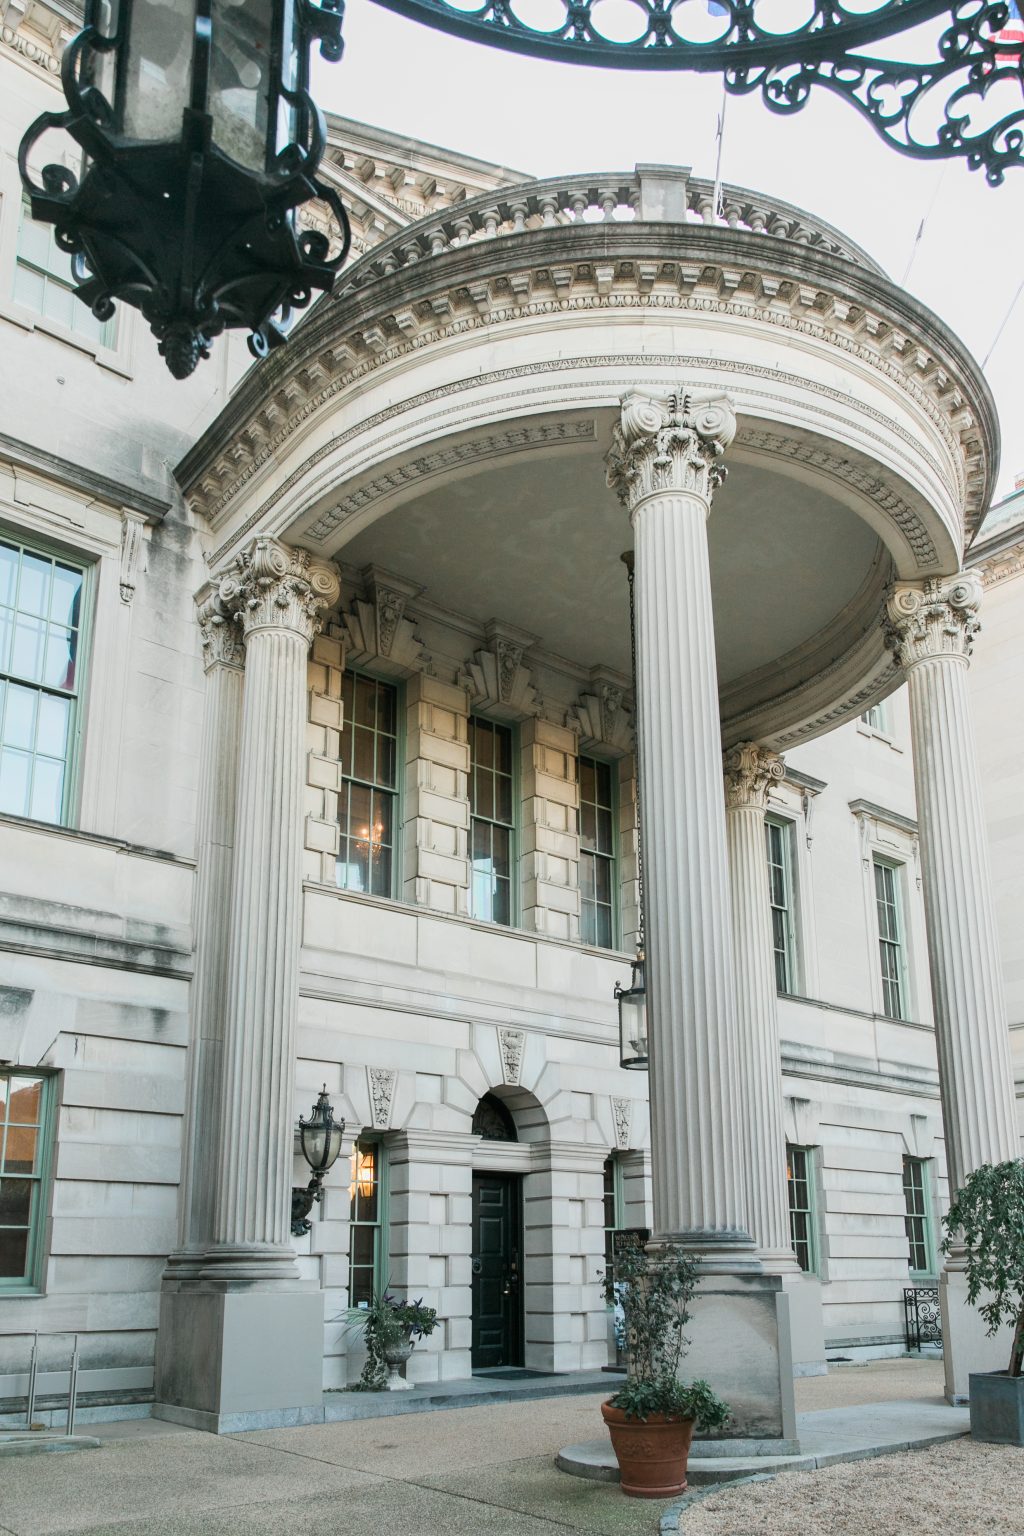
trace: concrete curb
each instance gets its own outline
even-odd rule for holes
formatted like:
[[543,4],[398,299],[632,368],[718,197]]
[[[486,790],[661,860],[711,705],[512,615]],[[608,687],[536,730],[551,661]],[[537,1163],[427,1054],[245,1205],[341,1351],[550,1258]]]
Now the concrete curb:
[[22,1456],[71,1452],[88,1449],[100,1449],[101,1441],[91,1436],[79,1435],[52,1435],[37,1431],[26,1430],[7,1434],[0,1434],[0,1457]]

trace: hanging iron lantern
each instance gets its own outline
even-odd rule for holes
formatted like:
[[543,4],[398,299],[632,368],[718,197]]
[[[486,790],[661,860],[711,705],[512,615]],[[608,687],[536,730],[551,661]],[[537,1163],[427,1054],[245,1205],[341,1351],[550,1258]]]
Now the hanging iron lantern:
[[[187,377],[225,327],[248,327],[250,349],[258,358],[282,340],[291,310],[307,305],[316,289],[329,291],[351,243],[347,217],[335,192],[315,178],[327,142],[323,118],[308,91],[310,46],[318,38],[322,57],[340,59],[343,0],[85,0],[85,25],[64,52],[61,74],[68,111],[43,113],[28,129],[19,148],[19,167],[34,218],[54,224],[57,245],[71,256],[77,294],[101,321],[111,318],[116,300],[140,309],[160,343],[159,349],[175,378]],[[36,183],[28,166],[39,138],[50,129],[65,130],[82,150],[79,165],[45,164]],[[320,230],[298,228],[296,209],[314,197],[325,202],[338,226],[338,250]]]
[[626,1069],[649,1070],[649,1060],[644,953],[639,949],[631,965],[631,984],[627,989],[616,983],[614,995],[618,1005],[620,1049],[620,1066]]
[[321,1202],[323,1178],[339,1157],[346,1121],[334,1119],[334,1112],[324,1085],[312,1109],[311,1117],[307,1120],[300,1116],[299,1121],[300,1142],[303,1155],[312,1170],[312,1176],[306,1189],[292,1188],[291,1228],[293,1235],[302,1236],[312,1230],[308,1217],[315,1202]]

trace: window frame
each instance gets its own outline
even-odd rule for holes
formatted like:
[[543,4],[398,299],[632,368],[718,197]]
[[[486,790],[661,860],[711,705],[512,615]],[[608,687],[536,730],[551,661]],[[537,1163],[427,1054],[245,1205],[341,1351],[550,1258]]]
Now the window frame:
[[[470,919],[493,927],[515,929],[519,924],[521,905],[519,850],[521,842],[520,763],[519,730],[515,723],[492,718],[479,712],[471,712],[468,718],[469,767],[468,782],[469,822],[468,872],[469,878],[468,904]],[[492,728],[509,732],[511,819],[507,823],[492,817],[477,816],[474,808],[476,768],[473,749],[474,726],[477,722]],[[474,824],[478,821],[489,826],[505,828],[509,834],[509,909],[507,922],[480,914],[475,910],[473,853],[474,839]]]
[[[398,900],[403,887],[403,872],[404,782],[406,755],[406,713],[405,690],[401,680],[390,677],[381,677],[369,668],[347,666],[342,673],[344,690],[344,676],[362,677],[376,685],[393,689],[395,696],[395,783],[393,789],[346,774],[339,755],[339,783],[337,817],[339,829],[339,852],[335,857],[335,886],[344,895],[391,901]],[[340,852],[342,796],[346,784],[362,785],[375,793],[391,795],[393,801],[390,887],[387,893],[360,890],[339,883],[337,871],[342,858]]]
[[350,1182],[349,1199],[349,1242],[347,1284],[348,1310],[358,1315],[365,1313],[367,1307],[353,1302],[353,1270],[355,1266],[354,1232],[356,1228],[370,1228],[375,1232],[372,1283],[372,1293],[376,1296],[387,1286],[390,1257],[390,1223],[389,1219],[390,1179],[388,1145],[383,1136],[369,1133],[360,1135],[353,1146],[352,1159],[356,1157],[360,1149],[373,1148],[376,1160],[377,1192],[377,1219],[373,1222],[359,1221],[351,1215],[356,1198],[354,1177]]
[[[791,818],[771,812],[765,815],[765,848],[769,893],[769,909],[772,920],[773,954],[777,994],[784,996],[800,996],[801,977],[797,906],[798,902],[798,888],[794,842],[795,836],[795,823]],[[775,927],[774,914],[778,911],[783,913],[784,935],[784,956],[788,986],[779,987],[779,952],[775,945]],[[775,904],[772,876],[773,867],[781,867],[787,904],[780,908]],[[782,835],[783,859],[781,866],[775,865],[771,855],[771,829],[778,829]]]
[[[908,1274],[911,1279],[934,1279],[938,1272],[938,1255],[935,1233],[931,1181],[932,1177],[931,1166],[933,1159],[904,1154],[902,1160],[902,1186],[905,1210],[904,1219],[908,1245]],[[912,1191],[907,1179],[908,1169],[920,1170],[920,1182],[921,1210],[912,1212],[908,1197]],[[922,1269],[914,1266],[912,1261],[915,1243],[923,1249],[926,1260],[926,1267]],[[920,1236],[915,1239],[911,1237],[910,1226],[912,1222],[921,1222]]]
[[[610,784],[611,852],[607,854],[583,849],[580,833],[579,866],[582,875],[584,857],[606,860],[610,868],[610,903],[611,931],[608,945],[583,937],[584,894],[582,878],[579,879],[580,903],[580,941],[589,947],[609,951],[621,951],[623,935],[621,902],[620,813],[620,789],[616,762],[590,753],[577,753],[577,788],[581,782],[581,763],[586,760],[607,770]],[[582,796],[579,796],[578,827],[582,824]]]
[[[74,694],[64,695],[72,700],[60,818],[56,822],[13,812],[0,813],[47,826],[75,829],[80,801],[84,729],[96,619],[96,597],[98,560],[86,552],[54,542],[34,530],[17,527],[7,522],[0,522],[0,542],[16,545],[22,553],[26,552],[73,567],[81,572],[82,580],[76,659],[76,685]],[[44,693],[60,692],[40,683],[29,683],[15,677],[15,683]],[[11,679],[13,675],[0,669],[0,678]]]
[[[791,1245],[802,1273],[816,1277],[821,1275],[821,1244],[819,1226],[819,1209],[817,1187],[817,1149],[814,1145],[786,1142],[786,1171],[787,1207],[789,1218]],[[808,1262],[806,1266],[801,1263],[794,1228],[795,1216],[804,1216],[806,1223],[806,1245]],[[794,1205],[794,1188],[799,1181],[807,1187],[807,1202],[805,1206]],[[804,1160],[803,1176],[798,1178],[793,1166],[793,1153],[802,1153]]]
[[[879,978],[883,1016],[895,1022],[906,1022],[911,1018],[908,966],[907,933],[903,884],[904,864],[874,852],[871,859],[872,871],[872,893],[875,913],[876,951],[876,974]],[[881,900],[878,893],[878,873],[881,869],[892,874],[892,900],[890,904],[894,917],[896,939],[883,935],[880,914]],[[888,976],[883,961],[883,948],[888,945],[895,950],[897,975],[893,977]],[[898,1012],[890,1012],[888,988],[893,985],[898,989]]]
[[[32,1202],[24,1277],[20,1278],[0,1276],[0,1300],[45,1294],[45,1266],[48,1248],[47,1241],[53,1182],[58,1073],[35,1067],[5,1066],[0,1069],[0,1080],[10,1081],[21,1076],[41,1080],[40,1108],[38,1125],[39,1143],[38,1170],[36,1174],[12,1176],[35,1179],[37,1194]],[[4,1177],[2,1170],[7,1127],[8,1108],[0,1122],[0,1181]]]

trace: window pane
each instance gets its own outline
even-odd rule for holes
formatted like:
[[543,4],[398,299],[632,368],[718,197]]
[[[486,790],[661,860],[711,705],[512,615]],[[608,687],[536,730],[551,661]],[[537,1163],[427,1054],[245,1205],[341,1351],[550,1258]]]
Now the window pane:
[[28,812],[31,757],[26,754],[4,749],[0,754],[0,812],[24,817]]
[[372,730],[356,725],[353,734],[353,748],[352,773],[354,778],[368,782],[372,782],[374,778],[375,739]]
[[580,825],[581,847],[585,850],[594,850],[597,846],[597,816],[596,809],[592,804],[582,803],[580,810]]
[[480,771],[474,777],[474,785],[475,791],[473,807],[474,814],[482,818],[493,819],[495,815],[495,804],[494,781],[493,776],[488,772]]
[[581,756],[579,760],[579,786],[581,802],[594,802],[596,798],[596,764],[593,759]]
[[67,698],[46,694],[39,694],[38,717],[35,742],[36,750],[48,756],[63,759],[66,751],[70,704]]
[[64,763],[38,756],[35,760],[32,782],[29,815],[36,820],[59,822],[61,818],[64,784]]
[[355,683],[354,708],[354,724],[367,726],[372,730],[375,725],[376,713],[376,686],[373,680],[361,675],[357,675]]
[[15,1279],[24,1277],[26,1273],[29,1233],[27,1229],[0,1229],[0,1278]]
[[9,1125],[7,1130],[2,1171],[5,1174],[31,1174],[36,1172],[36,1163],[39,1136],[37,1127],[25,1125]]
[[42,1096],[42,1079],[17,1076],[10,1085],[10,1096],[8,1118],[10,1122],[31,1125],[39,1125],[41,1116]]
[[493,745],[493,732],[488,722],[471,718],[470,723],[470,736],[471,758],[474,764],[480,767],[492,767],[494,762]]
[[75,317],[75,306],[82,302],[76,300],[71,289],[63,284],[48,278],[44,286],[42,312],[45,317],[53,320],[69,329],[73,329]]
[[507,829],[495,826],[492,830],[492,857],[494,871],[497,877],[507,879],[510,875],[510,835]]
[[512,769],[512,734],[510,728],[496,724],[493,728],[495,740],[495,765],[499,772],[506,775],[511,775]]
[[7,544],[0,542],[0,606],[13,607],[15,602],[19,556],[18,550]]
[[7,689],[3,733],[4,745],[30,751],[35,747],[36,713],[38,694],[35,690],[11,684]]
[[0,1182],[0,1227],[9,1226],[28,1226],[30,1222],[31,1201],[33,1181],[29,1179],[3,1178]]
[[42,675],[47,626],[41,620],[19,615],[15,621],[12,655],[10,669],[17,676],[33,681],[39,681]]

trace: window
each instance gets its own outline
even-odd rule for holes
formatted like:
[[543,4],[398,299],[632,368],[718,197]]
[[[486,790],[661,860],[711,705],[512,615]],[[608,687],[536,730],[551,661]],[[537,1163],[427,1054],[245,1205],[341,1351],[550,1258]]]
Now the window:
[[816,1273],[818,1269],[817,1235],[814,1190],[814,1149],[810,1147],[787,1145],[787,1182],[792,1246],[801,1270],[807,1273]]
[[909,1253],[909,1269],[912,1274],[935,1274],[936,1263],[932,1239],[928,1168],[927,1160],[907,1156],[903,1157],[903,1187],[906,1211],[905,1222]]
[[15,271],[14,300],[40,315],[57,322],[68,330],[102,347],[111,348],[116,345],[117,316],[103,322],[97,319],[86,304],[75,296],[75,284],[71,275],[71,257],[57,246],[53,226],[33,220],[27,200],[23,202]]
[[384,1234],[386,1230],[387,1176],[386,1149],[379,1141],[359,1140],[353,1150],[351,1168],[350,1260],[349,1273],[349,1307],[366,1307],[387,1280]]
[[472,716],[469,721],[472,872],[471,915],[477,919],[508,925],[513,921],[512,881],[514,830],[513,732],[509,727]]
[[343,780],[339,797],[340,842],[336,870],[340,888],[388,897],[392,896],[398,772],[398,690],[394,685],[383,683],[358,672],[346,671],[343,680],[343,728],[341,738],[341,764]]
[[606,1158],[603,1165],[604,1183],[603,1197],[604,1201],[604,1244],[605,1270],[610,1273],[614,1263],[614,1235],[623,1225],[622,1211],[623,1203],[621,1172],[621,1165],[618,1158],[613,1154]]
[[905,1018],[903,932],[900,908],[898,867],[877,858],[874,861],[874,879],[878,921],[883,1011],[887,1017],[898,1020]]
[[584,943],[611,949],[615,942],[615,917],[616,863],[614,849],[614,791],[612,770],[610,764],[582,755],[579,759],[580,826],[581,937]]
[[886,706],[883,702],[870,707],[860,718],[862,722],[872,730],[881,733],[886,733],[888,729]]
[[795,968],[794,894],[792,864],[792,826],[788,821],[768,817],[765,824],[776,982],[777,990],[782,993],[793,993],[796,987]]
[[0,539],[0,812],[59,823],[66,818],[77,721],[84,569],[8,539]]
[[49,1141],[48,1130],[51,1078],[34,1073],[0,1070],[0,1291],[39,1289],[48,1166]]

